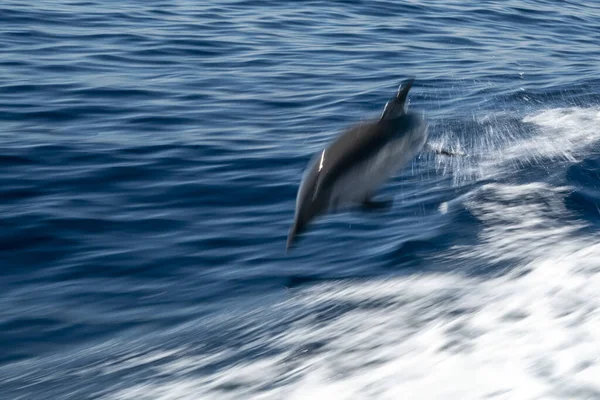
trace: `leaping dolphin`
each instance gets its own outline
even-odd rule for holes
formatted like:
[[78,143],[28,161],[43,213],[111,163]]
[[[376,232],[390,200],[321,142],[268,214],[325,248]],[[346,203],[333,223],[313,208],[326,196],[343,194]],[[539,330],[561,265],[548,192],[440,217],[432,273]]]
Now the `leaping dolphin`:
[[[428,136],[428,125],[423,116],[407,112],[406,99],[415,78],[411,78],[402,82],[395,97],[387,102],[379,119],[361,123],[348,129],[327,147],[313,157],[302,178],[297,196],[294,220],[288,235],[286,247],[287,252],[299,234],[306,230],[307,225],[318,216],[352,206],[360,205],[367,209],[383,209],[391,206],[392,200],[383,200],[377,201],[373,199],[374,192],[425,147]],[[439,154],[452,155],[456,154],[446,150],[437,150]]]

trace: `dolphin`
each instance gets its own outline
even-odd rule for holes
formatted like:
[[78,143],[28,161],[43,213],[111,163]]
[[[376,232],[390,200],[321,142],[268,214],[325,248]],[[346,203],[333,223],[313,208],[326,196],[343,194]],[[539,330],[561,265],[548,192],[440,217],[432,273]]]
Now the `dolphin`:
[[[406,102],[408,93],[414,82],[414,78],[410,78],[400,83],[396,96],[387,102],[379,119],[363,122],[349,128],[323,150],[314,156],[303,174],[297,195],[294,219],[289,231],[286,246],[286,253],[299,236],[316,217],[353,206],[360,206],[364,209],[388,209],[392,204],[391,200],[373,200],[375,191],[412,159],[426,146],[428,135],[428,124],[422,115],[408,112]],[[454,155],[451,151],[444,150],[436,150],[439,154]]]

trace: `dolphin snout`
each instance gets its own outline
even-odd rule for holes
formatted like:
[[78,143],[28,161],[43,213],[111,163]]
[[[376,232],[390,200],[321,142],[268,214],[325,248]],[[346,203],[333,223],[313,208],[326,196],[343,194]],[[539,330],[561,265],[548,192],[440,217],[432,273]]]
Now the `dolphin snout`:
[[290,247],[294,244],[298,230],[298,225],[296,221],[292,226],[289,231],[287,240],[286,245],[286,250],[285,248],[286,253],[289,251]]
[[289,231],[287,240],[286,245],[286,254],[292,246],[297,242],[298,238],[298,236],[306,230],[306,224],[296,220],[291,227]]

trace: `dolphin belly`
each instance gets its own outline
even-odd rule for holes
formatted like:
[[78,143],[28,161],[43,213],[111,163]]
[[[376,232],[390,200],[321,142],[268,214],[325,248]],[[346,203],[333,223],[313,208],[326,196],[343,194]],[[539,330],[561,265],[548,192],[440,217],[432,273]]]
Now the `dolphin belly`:
[[421,143],[411,144],[407,144],[405,140],[400,139],[381,148],[370,157],[351,168],[338,178],[331,188],[331,192],[329,200],[329,209],[336,210],[351,206],[369,199],[380,186],[387,180],[393,176],[414,157],[422,147],[425,141]]

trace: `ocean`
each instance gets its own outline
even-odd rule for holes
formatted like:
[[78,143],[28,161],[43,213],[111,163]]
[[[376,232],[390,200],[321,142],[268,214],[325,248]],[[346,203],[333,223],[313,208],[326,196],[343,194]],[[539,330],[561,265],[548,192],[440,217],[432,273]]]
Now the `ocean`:
[[[462,399],[600,399],[600,3],[589,1],[516,0],[467,2],[455,0],[212,1],[5,0],[0,3],[0,399]],[[312,157],[352,124],[379,116],[402,80],[415,77],[408,107],[428,119],[431,146],[465,152],[468,157],[447,157],[424,151],[381,188],[378,195],[395,199],[391,209],[384,212],[346,211],[319,217],[289,254],[284,251],[302,173]]]

